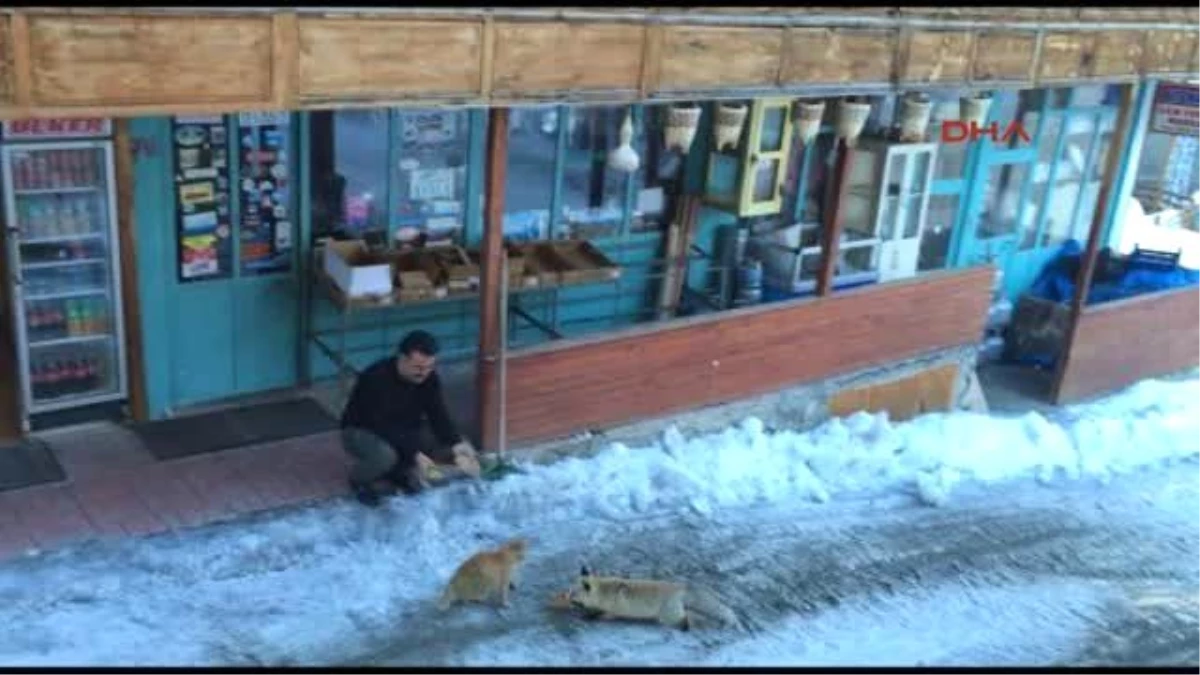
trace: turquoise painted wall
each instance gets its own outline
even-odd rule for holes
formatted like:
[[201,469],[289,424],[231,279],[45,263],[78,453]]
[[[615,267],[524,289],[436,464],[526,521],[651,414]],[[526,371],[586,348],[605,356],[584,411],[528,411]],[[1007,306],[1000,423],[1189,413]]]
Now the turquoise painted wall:
[[139,149],[134,166],[133,204],[138,272],[138,285],[145,380],[148,414],[153,420],[162,417],[170,404],[171,329],[168,284],[174,274],[169,227],[165,226],[163,213],[167,213],[166,198],[170,193],[170,171],[168,157],[172,143],[168,120],[161,118],[137,118],[130,121],[130,131],[134,147]]

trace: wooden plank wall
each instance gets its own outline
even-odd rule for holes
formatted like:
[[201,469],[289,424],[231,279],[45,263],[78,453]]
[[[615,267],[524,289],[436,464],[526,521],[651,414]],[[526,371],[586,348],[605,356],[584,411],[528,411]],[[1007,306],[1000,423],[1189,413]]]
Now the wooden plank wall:
[[521,14],[518,10],[450,9],[440,10],[173,10],[23,8],[0,10],[0,118],[36,116],[109,116],[398,104],[483,105],[562,101],[710,98],[813,92],[813,86],[1018,86],[1197,72],[1197,27],[1195,9],[885,8],[705,8],[697,9],[651,8],[560,10]]
[[[988,267],[934,273],[914,279],[844,292],[833,296],[731,311],[686,322],[631,329],[617,334],[539,347],[510,355],[507,399],[508,429],[511,443],[538,441],[761,394],[955,346],[976,343],[983,327],[995,271]],[[918,305],[927,309],[917,314],[910,310]]]
[[1057,403],[1069,403],[1108,393],[1146,378],[1168,374],[1196,367],[1200,362],[1200,289],[1192,287],[1085,307],[1080,316],[1073,343],[1067,347],[1065,367],[1059,374],[1061,380]]

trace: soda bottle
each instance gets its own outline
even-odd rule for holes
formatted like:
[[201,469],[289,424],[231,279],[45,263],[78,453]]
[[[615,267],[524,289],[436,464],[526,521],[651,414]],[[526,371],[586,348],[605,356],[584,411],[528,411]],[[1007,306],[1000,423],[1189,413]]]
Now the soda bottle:
[[41,399],[43,396],[44,380],[42,364],[40,360],[31,361],[30,370],[30,386],[33,399]]
[[78,335],[78,313],[75,300],[68,300],[65,302],[66,308],[66,323],[67,335],[72,337]]
[[48,360],[45,363],[45,367],[43,371],[43,387],[42,394],[43,398],[49,399],[58,396],[59,383],[60,379],[60,366],[57,360]]

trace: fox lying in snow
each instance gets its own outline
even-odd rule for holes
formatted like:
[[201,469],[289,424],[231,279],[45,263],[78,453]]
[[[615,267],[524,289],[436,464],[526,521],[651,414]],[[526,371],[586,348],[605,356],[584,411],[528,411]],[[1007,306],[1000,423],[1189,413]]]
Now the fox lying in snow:
[[495,549],[480,551],[461,564],[446,587],[438,603],[438,608],[443,611],[460,602],[482,602],[489,599],[498,600],[501,606],[508,607],[508,593],[515,589],[514,578],[517,566],[524,560],[528,544],[526,539],[514,539]]
[[687,630],[693,625],[692,617],[697,614],[708,615],[727,625],[735,626],[739,623],[731,609],[707,593],[703,593],[684,584],[661,581],[594,576],[584,564],[577,583],[572,589],[558,596],[551,604],[558,606],[565,604],[583,611],[587,618],[644,620],[656,621],[661,624]]

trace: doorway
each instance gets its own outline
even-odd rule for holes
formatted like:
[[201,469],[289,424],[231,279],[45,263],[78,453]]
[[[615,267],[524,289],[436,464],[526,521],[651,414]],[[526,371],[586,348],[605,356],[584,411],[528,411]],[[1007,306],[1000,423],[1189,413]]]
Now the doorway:
[[296,123],[290,113],[254,113],[233,115],[139,119],[132,124],[135,149],[135,199],[149,416],[158,419],[184,407],[295,386],[298,381],[300,288],[297,247]]

